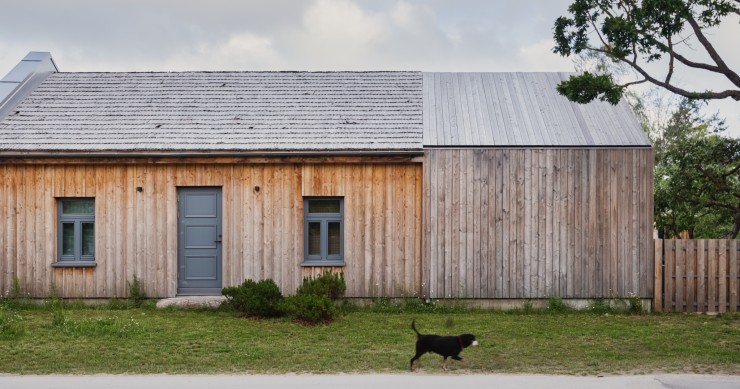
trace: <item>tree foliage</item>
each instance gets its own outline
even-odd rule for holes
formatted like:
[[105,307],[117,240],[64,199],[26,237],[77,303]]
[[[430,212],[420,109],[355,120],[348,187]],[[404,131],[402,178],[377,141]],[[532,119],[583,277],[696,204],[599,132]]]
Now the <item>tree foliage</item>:
[[[574,102],[587,103],[597,98],[615,104],[620,100],[626,88],[631,85],[648,82],[690,99],[716,99],[731,98],[740,101],[740,76],[728,66],[707,38],[705,31],[720,24],[729,15],[740,15],[740,0],[575,0],[569,7],[570,17],[562,16],[557,19],[554,27],[555,53],[565,56],[587,52],[601,53],[618,62],[629,65],[641,78],[635,81],[620,84],[611,72],[589,73],[573,76],[559,85],[557,90]],[[732,86],[723,91],[699,90],[688,90],[676,85],[673,80],[676,64],[717,74],[727,79]],[[687,54],[695,51],[686,41],[692,35],[711,61],[703,62],[690,59]],[[664,60],[666,68],[665,75],[648,72],[646,64]]]
[[720,135],[723,124],[717,117],[705,118],[699,114],[699,103],[685,99],[673,114],[659,137],[653,139],[656,160],[655,173],[655,217],[656,227],[668,237],[675,237],[687,230],[690,238],[736,238],[740,229],[740,140]]

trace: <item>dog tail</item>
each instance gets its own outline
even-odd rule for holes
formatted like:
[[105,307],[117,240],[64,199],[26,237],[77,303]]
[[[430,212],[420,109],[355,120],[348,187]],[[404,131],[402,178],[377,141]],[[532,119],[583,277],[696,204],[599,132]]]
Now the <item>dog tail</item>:
[[415,320],[416,319],[412,320],[411,326],[413,330],[414,330],[417,335],[417,336],[421,336],[421,335],[418,331],[415,326]]

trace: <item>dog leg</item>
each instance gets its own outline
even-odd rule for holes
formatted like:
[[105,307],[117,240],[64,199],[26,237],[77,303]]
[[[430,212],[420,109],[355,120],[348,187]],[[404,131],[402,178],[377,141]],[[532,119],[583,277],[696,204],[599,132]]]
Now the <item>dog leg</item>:
[[442,366],[443,370],[447,371],[446,362],[447,364],[447,359],[445,356],[442,360]]
[[458,359],[462,366],[462,368],[467,369],[467,366],[464,359],[463,358],[459,358],[461,359]]
[[412,359],[411,357],[410,364],[410,371],[413,371],[413,365],[414,361],[418,360],[422,354],[416,354]]

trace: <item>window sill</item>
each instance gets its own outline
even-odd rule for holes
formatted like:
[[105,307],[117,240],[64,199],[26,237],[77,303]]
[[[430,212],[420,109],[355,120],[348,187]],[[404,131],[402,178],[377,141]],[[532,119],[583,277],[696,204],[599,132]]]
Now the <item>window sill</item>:
[[340,260],[312,260],[308,261],[304,261],[301,265],[303,267],[343,267],[346,265],[344,261]]
[[50,264],[54,268],[77,268],[96,267],[97,265],[95,261],[60,261]]

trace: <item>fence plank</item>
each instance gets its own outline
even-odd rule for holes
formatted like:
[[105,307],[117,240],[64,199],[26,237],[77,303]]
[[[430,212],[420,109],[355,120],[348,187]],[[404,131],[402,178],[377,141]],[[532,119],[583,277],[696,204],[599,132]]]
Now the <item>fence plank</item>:
[[676,259],[675,284],[675,312],[685,312],[684,302],[685,300],[684,278],[686,273],[684,264],[687,251],[686,242],[682,240],[677,240],[675,248]]
[[699,240],[697,243],[697,273],[698,277],[697,282],[697,311],[702,312],[706,312],[707,307],[707,303],[706,299],[707,295],[707,290],[706,273],[707,269],[706,264],[708,241],[706,240]]
[[663,247],[664,241],[657,238],[654,242],[655,261],[654,264],[654,290],[653,309],[657,312],[663,311],[663,286],[662,288],[663,280],[663,268],[662,264],[663,260]]
[[665,248],[665,259],[664,274],[664,286],[665,290],[664,295],[664,301],[663,306],[666,311],[673,311],[677,308],[673,305],[675,293],[674,284],[675,264],[676,240],[667,240]]
[[733,312],[737,311],[738,305],[738,246],[737,241],[730,241],[729,246],[729,311]]
[[708,305],[707,312],[711,313],[716,312],[717,298],[717,253],[717,240],[712,239],[708,241],[707,256],[708,273],[707,276],[708,292],[707,290]]
[[695,293],[696,287],[696,257],[697,251],[696,240],[686,240],[686,261],[685,265],[686,271],[686,280],[685,284],[686,288],[686,312],[695,312],[697,309],[695,305],[696,301],[696,297]]
[[727,258],[727,240],[718,240],[718,254],[719,258],[718,269],[718,311],[721,313],[725,312],[727,307]]

